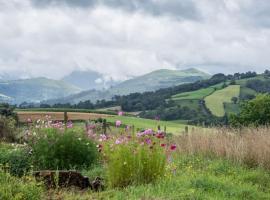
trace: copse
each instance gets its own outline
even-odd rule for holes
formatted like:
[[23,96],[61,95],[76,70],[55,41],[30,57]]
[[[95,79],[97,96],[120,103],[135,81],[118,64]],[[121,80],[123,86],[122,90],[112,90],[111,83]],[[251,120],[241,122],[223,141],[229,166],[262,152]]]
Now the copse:
[[270,95],[268,94],[260,94],[254,99],[246,102],[241,105],[241,110],[239,114],[237,115],[234,114],[230,116],[229,121],[231,125],[235,127],[244,126],[255,126],[257,127],[263,125],[269,125],[270,123]]

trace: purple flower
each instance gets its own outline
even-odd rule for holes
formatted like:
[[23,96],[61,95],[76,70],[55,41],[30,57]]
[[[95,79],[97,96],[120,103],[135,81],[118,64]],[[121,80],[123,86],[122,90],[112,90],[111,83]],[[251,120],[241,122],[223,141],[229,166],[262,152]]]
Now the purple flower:
[[146,140],[145,138],[145,143],[149,145],[153,142],[150,140],[152,139],[148,138]]
[[148,129],[144,131],[144,135],[152,135],[153,134],[153,130],[152,129]]
[[120,120],[117,120],[115,123],[116,127],[120,127],[122,123]]

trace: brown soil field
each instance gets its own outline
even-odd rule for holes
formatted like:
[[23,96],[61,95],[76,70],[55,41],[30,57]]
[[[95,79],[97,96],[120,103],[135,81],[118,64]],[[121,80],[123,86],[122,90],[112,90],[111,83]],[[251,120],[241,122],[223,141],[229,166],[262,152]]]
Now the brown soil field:
[[[42,120],[46,120],[46,116],[50,116],[51,118],[49,119],[54,120],[64,120],[64,112],[34,112],[21,111],[17,112],[19,120],[19,122],[28,122],[26,121],[30,118],[33,121]],[[89,113],[71,112],[67,112],[68,118],[68,120],[74,121],[75,120],[91,120],[101,118],[105,118],[113,116],[112,115]]]

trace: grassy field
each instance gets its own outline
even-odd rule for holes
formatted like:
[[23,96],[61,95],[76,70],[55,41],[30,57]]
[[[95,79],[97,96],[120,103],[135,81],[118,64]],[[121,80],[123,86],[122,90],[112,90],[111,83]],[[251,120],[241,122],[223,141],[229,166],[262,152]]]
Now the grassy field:
[[[134,125],[135,129],[145,129],[150,128],[156,130],[157,130],[158,125],[160,125],[163,131],[166,125],[166,130],[168,133],[172,133],[176,134],[184,131],[186,126],[188,126],[183,123],[178,121],[173,122],[165,121],[160,121],[148,119],[139,118],[135,117],[123,116],[110,115],[94,113],[67,112],[68,118],[68,120],[75,121],[88,120],[92,120],[100,118],[106,118],[108,122],[110,122],[114,124],[116,120],[121,120],[122,124],[132,126]],[[42,112],[34,111],[36,112],[30,111],[17,111],[18,117],[19,117],[19,121],[24,123],[25,121],[26,123],[29,118],[33,121],[36,121],[40,119],[42,120],[46,120],[46,116],[50,116],[52,121],[53,120],[57,120],[61,121],[64,120],[64,112]],[[190,126],[190,128],[194,128],[196,127]]]
[[212,113],[212,114],[216,116],[221,117],[225,115],[224,103],[227,102],[231,102],[231,98],[234,97],[239,97],[240,91],[240,85],[231,85],[223,89],[217,91],[210,95],[205,98],[205,102],[207,107]]
[[213,91],[214,93],[214,88],[210,87],[208,88],[206,88],[190,92],[181,93],[176,95],[172,96],[172,100],[176,101],[181,100],[198,99],[202,99],[207,96],[211,94]]
[[[166,126],[166,131],[169,133],[173,133],[175,134],[183,132],[185,129],[186,125],[180,122],[176,121],[177,122],[163,121],[159,121],[147,119],[133,117],[119,116],[115,116],[107,118],[107,121],[110,122],[114,123],[117,120],[121,120],[122,123],[126,125],[132,126],[133,124],[135,127],[135,129],[143,129],[150,128],[154,130],[157,130],[158,125],[160,125],[163,131],[165,126]],[[190,126],[188,127],[190,128],[194,128],[196,127]]]

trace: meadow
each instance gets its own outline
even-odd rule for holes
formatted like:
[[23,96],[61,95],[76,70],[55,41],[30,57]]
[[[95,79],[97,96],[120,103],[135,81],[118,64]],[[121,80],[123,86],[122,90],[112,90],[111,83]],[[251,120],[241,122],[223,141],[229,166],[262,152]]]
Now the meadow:
[[[94,192],[89,189],[83,190],[79,190],[75,188],[59,188],[47,190],[41,182],[36,182],[35,178],[31,176],[31,171],[27,173],[22,177],[14,176],[7,172],[5,167],[1,164],[0,177],[0,196],[2,200],[17,199],[29,199],[33,200],[42,199],[85,200],[92,199],[113,199],[117,200],[126,199],[134,200],[141,199],[168,199],[172,200],[185,199],[233,199],[237,200],[270,199],[270,171],[269,132],[267,127],[258,129],[248,128],[241,130],[219,129],[212,129],[207,132],[203,133],[197,130],[190,133],[157,140],[161,144],[174,144],[175,146],[172,151],[168,149],[170,153],[164,169],[164,174],[153,181],[145,183],[120,182],[120,184],[125,183],[125,187],[118,187],[110,186],[110,180],[117,180],[118,176],[123,177],[119,180],[129,179],[129,173],[132,173],[131,168],[135,173],[136,165],[132,163],[133,158],[129,156],[126,142],[121,143],[120,139],[123,139],[124,129],[117,129],[123,135],[112,140],[117,142],[115,152],[107,151],[105,147],[101,152],[107,153],[111,152],[114,158],[118,158],[118,161],[113,163],[112,168],[110,168],[109,160],[78,170],[83,174],[93,178],[100,175],[103,179],[106,187],[104,191]],[[9,157],[7,152],[16,152],[21,148],[25,148],[17,145],[2,142],[0,146],[1,153],[0,162],[3,162],[5,156]],[[157,173],[156,162],[150,163],[152,156],[154,162],[161,154],[151,154],[143,162],[151,168],[146,168],[148,174]],[[80,131],[77,126],[70,129],[75,136]],[[154,140],[151,135],[142,135],[136,137],[150,138]],[[113,170],[113,179],[110,179],[110,171],[108,169]],[[103,140],[100,144],[106,146],[107,141]],[[72,149],[68,148],[66,153],[71,153]],[[25,165],[16,165],[17,169]],[[70,147],[71,143],[63,144]],[[17,187],[13,188],[15,182]],[[14,167],[12,163],[9,167]],[[81,140],[72,140],[80,142]]]
[[[128,199],[134,200],[141,199],[179,200],[194,199],[233,199],[237,200],[270,199],[270,172],[269,127],[264,127],[235,129],[221,128],[211,128],[206,129],[189,126],[188,133],[185,129],[186,125],[181,121],[166,122],[166,121],[142,119],[142,118],[119,115],[106,115],[102,114],[71,112],[71,116],[80,121],[75,123],[69,120],[66,125],[63,121],[53,120],[59,117],[64,117],[62,112],[20,112],[19,117],[26,125],[18,129],[13,126],[9,127],[8,135],[1,135],[0,150],[0,199],[6,200],[15,199],[25,199],[29,200],[50,199],[64,200],[113,199],[117,200]],[[101,182],[104,188],[100,188],[97,193],[89,188],[67,187],[62,187],[57,176],[52,179],[56,181],[54,186],[48,188],[47,183],[35,178],[34,171],[45,170],[75,170],[93,181],[97,177],[102,177]],[[103,117],[110,125],[110,130],[104,134],[104,120],[96,120]],[[87,115],[87,121],[82,122]],[[35,122],[35,117],[41,117]],[[25,120],[29,116],[31,121]]]
[[225,115],[224,103],[229,103],[232,101],[232,97],[236,97],[238,98],[240,94],[240,85],[231,85],[223,89],[215,91],[214,93],[206,97],[205,100],[206,107],[210,110],[212,114],[216,116],[221,117]]

